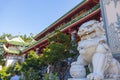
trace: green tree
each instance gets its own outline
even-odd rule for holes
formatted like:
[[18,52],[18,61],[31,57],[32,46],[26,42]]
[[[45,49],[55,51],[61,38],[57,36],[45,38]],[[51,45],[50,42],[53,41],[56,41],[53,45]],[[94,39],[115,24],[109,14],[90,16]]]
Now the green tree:
[[0,75],[2,79],[3,80],[9,80],[8,75],[6,72],[6,69],[8,68],[2,68],[4,69],[0,70]]
[[[56,32],[58,33],[54,36],[49,38],[49,43],[46,47],[46,48],[43,49],[43,53],[42,58],[43,59],[45,64],[48,64],[52,66],[51,68],[52,68],[50,71],[57,73],[60,79],[62,79],[62,75],[63,75],[65,71],[67,66],[67,62],[65,62],[69,57],[73,57],[75,56],[77,52],[76,53],[77,49],[75,44],[74,46],[72,41],[71,43],[71,40],[70,35],[65,34],[60,32]],[[58,66],[56,70],[55,66]],[[64,65],[64,69],[63,67]]]
[[34,69],[35,70],[41,69],[40,68],[39,61],[39,57],[34,51],[30,51],[30,52],[27,57],[25,61],[25,63],[24,61],[22,67],[23,65],[23,71],[24,69],[27,70],[30,68]]
[[21,69],[25,76],[25,80],[37,80],[39,77],[39,71],[41,68],[40,61],[38,60],[40,60],[38,55],[33,51],[30,51],[30,52],[27,57],[25,61],[23,62],[22,67]]
[[61,62],[59,61],[69,58],[67,57],[71,57],[75,54],[71,53],[70,54],[70,50],[74,49],[73,48],[71,41],[70,36],[60,32],[58,32],[56,36],[52,37],[49,38],[49,45],[47,46],[46,47],[43,51],[43,57],[45,60],[43,61],[47,61],[45,62],[53,65],[54,65],[58,62]]

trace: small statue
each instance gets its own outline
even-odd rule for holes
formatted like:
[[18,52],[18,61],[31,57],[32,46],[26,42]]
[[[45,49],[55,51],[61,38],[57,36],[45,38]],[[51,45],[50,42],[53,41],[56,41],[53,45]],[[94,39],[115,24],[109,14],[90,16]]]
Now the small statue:
[[[119,62],[115,59],[114,59],[110,50],[106,42],[106,39],[105,32],[102,26],[103,26],[103,22],[102,21],[100,22],[95,20],[91,20],[81,25],[78,31],[78,36],[82,37],[81,38],[81,41],[78,42],[78,45],[77,50],[78,50],[80,54],[77,59],[77,61],[72,63],[71,66],[70,72],[72,77],[75,78],[80,79],[84,77],[85,79],[86,73],[84,66],[87,65],[89,66],[89,69],[91,73],[87,75],[87,79],[90,80],[102,80],[106,78],[115,79],[115,80],[120,79],[120,66]],[[84,70],[81,70],[82,68]],[[79,69],[80,67],[81,69]],[[81,75],[82,74],[84,75]]]

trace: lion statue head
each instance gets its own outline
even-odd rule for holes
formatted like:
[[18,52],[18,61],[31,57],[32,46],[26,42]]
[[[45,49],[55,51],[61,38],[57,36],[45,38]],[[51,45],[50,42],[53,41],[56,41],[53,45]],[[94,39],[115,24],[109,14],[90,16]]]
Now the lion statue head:
[[100,22],[95,20],[91,20],[89,21],[88,21],[84,23],[80,26],[78,31],[78,35],[81,39],[82,40],[90,38],[99,37],[97,36],[105,35],[105,31],[104,31],[102,22]]

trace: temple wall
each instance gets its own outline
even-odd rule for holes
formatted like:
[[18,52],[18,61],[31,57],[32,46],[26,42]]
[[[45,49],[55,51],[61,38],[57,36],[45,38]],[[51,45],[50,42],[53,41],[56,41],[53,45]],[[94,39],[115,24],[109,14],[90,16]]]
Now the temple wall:
[[16,59],[7,59],[6,61],[6,65],[4,66],[8,67],[15,64],[18,60]]

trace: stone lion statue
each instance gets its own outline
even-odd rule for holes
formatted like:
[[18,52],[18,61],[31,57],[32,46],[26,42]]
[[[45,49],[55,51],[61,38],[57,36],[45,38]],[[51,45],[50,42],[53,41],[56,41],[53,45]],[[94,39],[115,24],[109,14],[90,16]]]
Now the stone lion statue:
[[115,80],[119,79],[120,80],[120,65],[118,61],[114,58],[113,57],[111,52],[106,42],[106,38],[104,29],[103,28],[103,24],[102,20],[101,22],[94,20],[90,20],[90,21],[83,23],[80,27],[78,31],[78,36],[82,37],[81,38],[81,39],[78,43],[78,45],[77,50],[78,50],[80,54],[77,59],[77,61],[72,63],[71,65],[70,72],[71,76],[76,79],[76,78],[78,79],[85,78],[86,76],[86,72],[84,66],[88,65],[89,67],[89,69],[91,73],[87,75],[87,79],[90,80],[102,80],[106,78],[114,79]]

